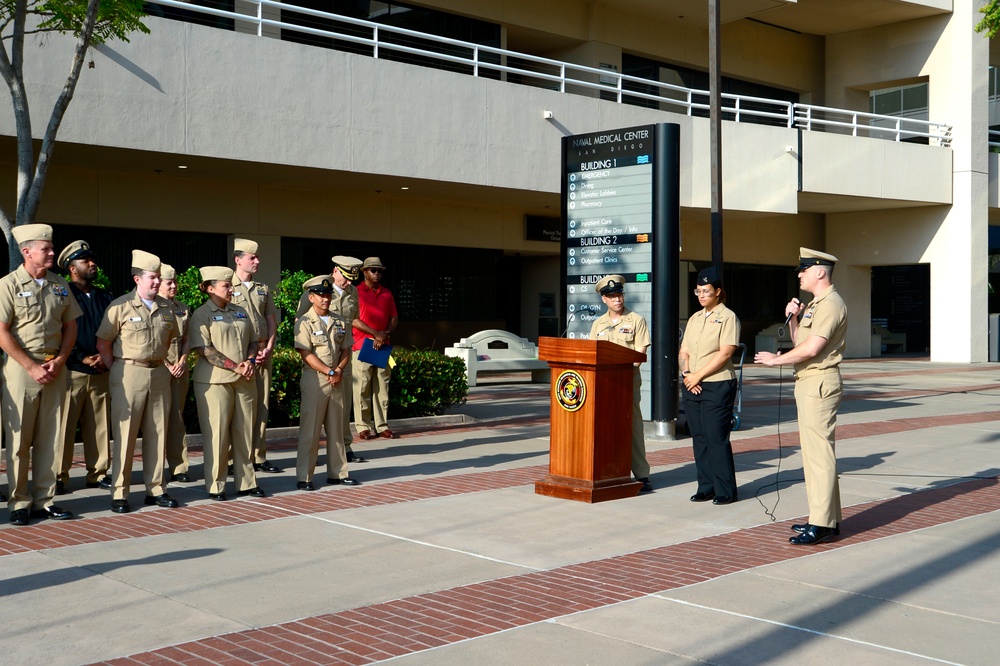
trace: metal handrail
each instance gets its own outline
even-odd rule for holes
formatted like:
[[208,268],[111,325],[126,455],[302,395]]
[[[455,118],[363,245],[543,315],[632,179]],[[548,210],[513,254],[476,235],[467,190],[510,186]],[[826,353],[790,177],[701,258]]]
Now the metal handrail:
[[[609,93],[619,103],[642,101],[655,104],[662,110],[675,109],[690,116],[709,109],[708,102],[695,101],[699,97],[708,98],[709,92],[534,55],[424,33],[272,0],[241,0],[240,6],[253,6],[253,14],[205,7],[178,0],[149,0],[149,4],[185,10],[254,25],[256,36],[263,36],[264,26],[326,38],[372,48],[372,57],[387,57],[385,53],[406,54],[469,68],[471,76],[482,77],[487,71],[523,83],[546,86],[565,94],[582,89]],[[951,146],[951,126],[941,123],[748,96],[723,93],[723,118],[731,118],[737,122],[756,122],[814,131],[847,131],[853,136],[866,136],[900,141],[912,138],[923,138],[940,146]],[[265,7],[369,29],[372,36],[366,37],[299,25],[264,17]],[[469,51],[468,56],[395,43],[390,39],[402,36]],[[629,85],[647,90],[629,90]],[[766,108],[747,108],[748,104]],[[533,65],[538,69],[529,69],[524,65]],[[604,83],[609,77],[614,83]]]

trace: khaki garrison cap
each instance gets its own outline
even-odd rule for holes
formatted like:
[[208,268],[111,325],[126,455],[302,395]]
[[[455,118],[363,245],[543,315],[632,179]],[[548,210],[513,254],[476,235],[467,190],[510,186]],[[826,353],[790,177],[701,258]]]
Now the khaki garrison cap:
[[360,276],[360,269],[362,265],[362,261],[354,257],[341,255],[337,255],[330,258],[333,263],[348,280],[357,280]]
[[31,241],[52,241],[53,237],[53,231],[52,227],[46,224],[31,224],[15,226],[12,230],[12,233],[18,245]]
[[332,294],[333,290],[332,282],[330,280],[329,276],[321,275],[312,278],[303,283],[303,290],[322,295],[327,295]]
[[595,286],[595,291],[601,295],[605,296],[624,292],[625,277],[616,274],[614,275],[608,275],[602,278]]
[[202,282],[217,281],[231,281],[234,271],[230,268],[222,266],[208,266],[199,268]]
[[241,252],[251,254],[257,254],[258,250],[258,243],[249,239],[237,238],[234,241],[234,252]]
[[137,269],[154,272],[159,272],[161,264],[159,257],[150,253],[140,250],[132,250],[132,258],[131,267]]
[[69,263],[72,261],[90,256],[95,256],[89,245],[85,240],[77,240],[67,245],[60,254],[57,260],[57,264],[65,270],[68,269]]
[[160,269],[160,275],[162,280],[172,280],[176,279],[176,270],[170,265],[162,262]]
[[826,266],[833,266],[839,261],[835,256],[800,246],[798,271],[802,271],[811,266],[817,265]]

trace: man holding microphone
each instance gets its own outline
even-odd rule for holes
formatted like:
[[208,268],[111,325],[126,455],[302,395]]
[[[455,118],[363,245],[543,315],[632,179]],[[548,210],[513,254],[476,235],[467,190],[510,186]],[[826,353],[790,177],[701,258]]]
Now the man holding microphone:
[[839,485],[836,466],[835,443],[836,414],[841,401],[843,385],[839,367],[843,357],[847,327],[847,308],[832,282],[832,275],[837,258],[832,255],[801,247],[798,274],[801,290],[813,294],[813,299],[805,306],[796,298],[792,298],[785,311],[795,347],[786,353],[757,352],[754,362],[769,366],[794,364],[795,373],[795,397],[799,423],[800,443],[809,509],[808,523],[791,526],[799,534],[788,539],[792,545],[815,545],[839,534],[839,523],[842,517]]

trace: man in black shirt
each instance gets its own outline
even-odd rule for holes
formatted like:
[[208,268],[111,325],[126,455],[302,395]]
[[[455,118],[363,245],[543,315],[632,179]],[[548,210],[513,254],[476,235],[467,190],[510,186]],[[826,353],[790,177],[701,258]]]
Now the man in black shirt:
[[110,479],[106,476],[110,465],[109,411],[109,373],[96,349],[96,334],[105,310],[113,299],[112,294],[92,284],[99,273],[94,254],[86,241],[78,240],[67,246],[58,257],[58,265],[68,272],[70,290],[83,310],[83,315],[77,319],[77,336],[75,345],[67,362],[69,373],[69,393],[65,442],[56,494],[68,493],[69,470],[72,464],[77,423],[81,428],[87,472],[86,487],[110,488]]

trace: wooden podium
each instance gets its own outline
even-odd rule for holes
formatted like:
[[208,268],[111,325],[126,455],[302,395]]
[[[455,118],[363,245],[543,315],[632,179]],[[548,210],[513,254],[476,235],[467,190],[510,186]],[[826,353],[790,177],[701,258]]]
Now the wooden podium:
[[633,408],[634,363],[645,361],[645,355],[606,341],[582,340],[542,337],[539,341],[539,358],[548,362],[552,372],[550,408],[550,459],[549,474],[535,485],[535,493],[592,503],[637,495],[642,484],[631,479],[631,435]]

